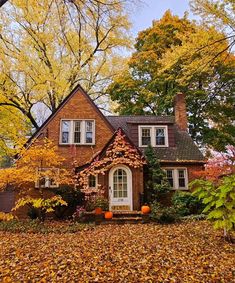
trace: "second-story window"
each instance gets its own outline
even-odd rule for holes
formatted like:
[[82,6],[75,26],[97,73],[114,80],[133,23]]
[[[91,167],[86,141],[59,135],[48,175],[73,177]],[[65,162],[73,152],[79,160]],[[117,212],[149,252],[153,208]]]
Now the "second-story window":
[[68,144],[69,142],[70,125],[70,121],[66,120],[64,120],[62,121],[61,132],[62,130],[61,137],[61,142],[65,144]]
[[62,119],[61,124],[60,144],[70,144],[87,145],[91,144],[91,145],[95,144],[95,124],[94,120],[63,120]]
[[74,138],[74,143],[79,144],[81,143],[81,121],[74,121],[74,134],[73,132]]
[[168,133],[167,126],[139,126],[139,146],[142,147],[148,147],[146,146],[151,145],[154,147],[168,147]]
[[85,121],[85,129],[86,127],[85,131],[85,135],[86,143],[92,143],[93,133],[93,122],[91,121]]
[[165,132],[165,128],[158,128],[154,129],[156,130],[156,143],[157,147],[159,145],[165,145],[165,134],[166,136]]
[[141,139],[142,145],[150,145],[151,143],[151,129],[149,128],[142,128],[141,135]]

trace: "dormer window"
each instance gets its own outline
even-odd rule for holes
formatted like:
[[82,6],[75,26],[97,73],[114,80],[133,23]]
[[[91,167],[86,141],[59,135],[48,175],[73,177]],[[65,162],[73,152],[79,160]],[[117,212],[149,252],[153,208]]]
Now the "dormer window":
[[67,144],[86,145],[94,145],[95,143],[95,121],[93,120],[61,120],[61,129],[60,140],[60,144]]
[[167,126],[139,126],[139,146],[142,147],[148,147],[146,146],[151,145],[154,147],[168,147],[168,135]]

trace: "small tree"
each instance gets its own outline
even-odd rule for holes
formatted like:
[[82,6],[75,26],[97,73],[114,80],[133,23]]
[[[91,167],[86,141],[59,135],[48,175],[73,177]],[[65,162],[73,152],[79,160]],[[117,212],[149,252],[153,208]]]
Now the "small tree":
[[145,184],[145,197],[146,201],[150,203],[154,201],[162,201],[162,199],[170,190],[170,185],[167,179],[165,171],[161,169],[160,165],[153,148],[151,146],[147,146],[149,147],[145,150],[145,154],[147,162],[147,181]]
[[232,241],[232,238],[230,232],[235,226],[235,147],[231,146],[227,146],[227,153],[215,153],[215,156],[211,159],[209,161],[205,169],[205,172],[203,172],[200,179],[191,182],[190,186],[195,190],[193,194],[197,196],[206,206],[203,212],[208,214],[206,218],[214,222],[214,228],[218,229],[223,227],[225,240]]
[[[24,205],[28,205],[37,209],[39,213],[38,217],[43,221],[45,217],[45,213],[53,211],[57,205],[67,205],[60,196],[56,196],[45,200],[43,191],[49,187],[45,184],[45,180],[49,180],[59,186],[61,184],[67,184],[72,183],[72,174],[66,169],[61,169],[64,159],[58,155],[56,146],[48,139],[46,139],[39,141],[37,140],[32,142],[30,146],[23,146],[18,152],[18,158],[13,167],[0,170],[0,190],[3,190],[10,185],[19,191],[21,198],[16,202],[15,210]],[[31,198],[30,193],[35,187],[35,183],[38,190],[39,198]],[[44,186],[42,184],[44,180]]]

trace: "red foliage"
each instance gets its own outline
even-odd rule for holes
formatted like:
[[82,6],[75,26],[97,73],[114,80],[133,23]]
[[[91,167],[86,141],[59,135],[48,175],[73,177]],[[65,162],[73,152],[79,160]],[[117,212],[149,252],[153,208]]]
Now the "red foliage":
[[230,174],[235,174],[235,147],[230,145],[226,147],[227,152],[223,153],[219,152],[215,152],[213,157],[212,158],[208,160],[208,162],[205,166],[205,171],[200,172],[200,177],[202,177],[208,180],[215,182],[219,181],[223,176],[232,175]]

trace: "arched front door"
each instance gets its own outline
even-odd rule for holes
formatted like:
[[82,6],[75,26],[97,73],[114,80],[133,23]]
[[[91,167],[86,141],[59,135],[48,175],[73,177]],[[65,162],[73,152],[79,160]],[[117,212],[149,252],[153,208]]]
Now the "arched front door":
[[122,211],[127,210],[132,210],[132,173],[130,169],[126,166],[124,165],[120,165],[112,168],[109,173],[109,198],[110,210],[115,211],[113,210],[118,210]]

